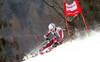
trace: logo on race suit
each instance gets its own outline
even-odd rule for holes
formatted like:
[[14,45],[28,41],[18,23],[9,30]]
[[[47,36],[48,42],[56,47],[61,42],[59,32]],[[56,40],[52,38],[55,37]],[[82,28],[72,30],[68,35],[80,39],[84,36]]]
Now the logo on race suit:
[[69,11],[73,11],[78,8],[77,7],[75,0],[73,3],[69,5],[67,3],[66,6],[67,11],[71,10]]

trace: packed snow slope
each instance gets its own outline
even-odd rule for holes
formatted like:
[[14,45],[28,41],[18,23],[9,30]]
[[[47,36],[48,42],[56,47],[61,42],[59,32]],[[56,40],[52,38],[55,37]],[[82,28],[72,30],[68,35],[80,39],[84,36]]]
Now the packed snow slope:
[[50,52],[43,55],[40,55],[34,58],[29,59],[23,62],[100,62],[100,32],[96,32],[92,31],[90,35],[90,36],[89,38],[86,34],[86,37],[82,38],[78,38],[78,39],[72,41],[72,43],[70,42],[66,42],[66,44],[61,45],[56,48]]

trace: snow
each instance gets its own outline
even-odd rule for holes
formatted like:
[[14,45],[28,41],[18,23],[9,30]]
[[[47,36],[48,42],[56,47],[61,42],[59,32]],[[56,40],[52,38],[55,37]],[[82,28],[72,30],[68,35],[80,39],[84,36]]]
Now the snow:
[[75,40],[72,40],[72,44],[71,42],[66,42],[66,44],[61,45],[56,48],[50,52],[43,55],[40,55],[34,58],[29,59],[23,62],[100,62],[100,32],[98,32],[92,31],[90,35],[90,36],[89,38],[87,34],[84,38],[84,39],[79,38]]

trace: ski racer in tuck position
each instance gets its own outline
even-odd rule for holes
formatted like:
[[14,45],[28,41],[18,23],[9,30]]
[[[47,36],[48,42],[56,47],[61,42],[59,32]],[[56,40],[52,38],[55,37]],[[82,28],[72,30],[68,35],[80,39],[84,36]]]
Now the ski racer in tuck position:
[[[45,39],[50,41],[48,41],[48,43],[39,50],[40,53],[45,49],[49,47],[52,47],[48,49],[50,50],[51,52],[52,48],[56,47],[61,44],[63,43],[64,37],[63,31],[60,27],[56,27],[54,23],[51,23],[51,25],[50,23],[48,27],[49,29],[45,35],[44,36]],[[53,38],[49,40],[50,39],[48,37],[51,33],[55,36]]]

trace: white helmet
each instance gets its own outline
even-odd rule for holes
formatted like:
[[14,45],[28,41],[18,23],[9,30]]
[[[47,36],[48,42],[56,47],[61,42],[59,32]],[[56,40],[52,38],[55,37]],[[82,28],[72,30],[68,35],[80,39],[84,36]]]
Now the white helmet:
[[50,31],[51,30],[55,30],[56,27],[54,23],[50,23],[48,27]]

